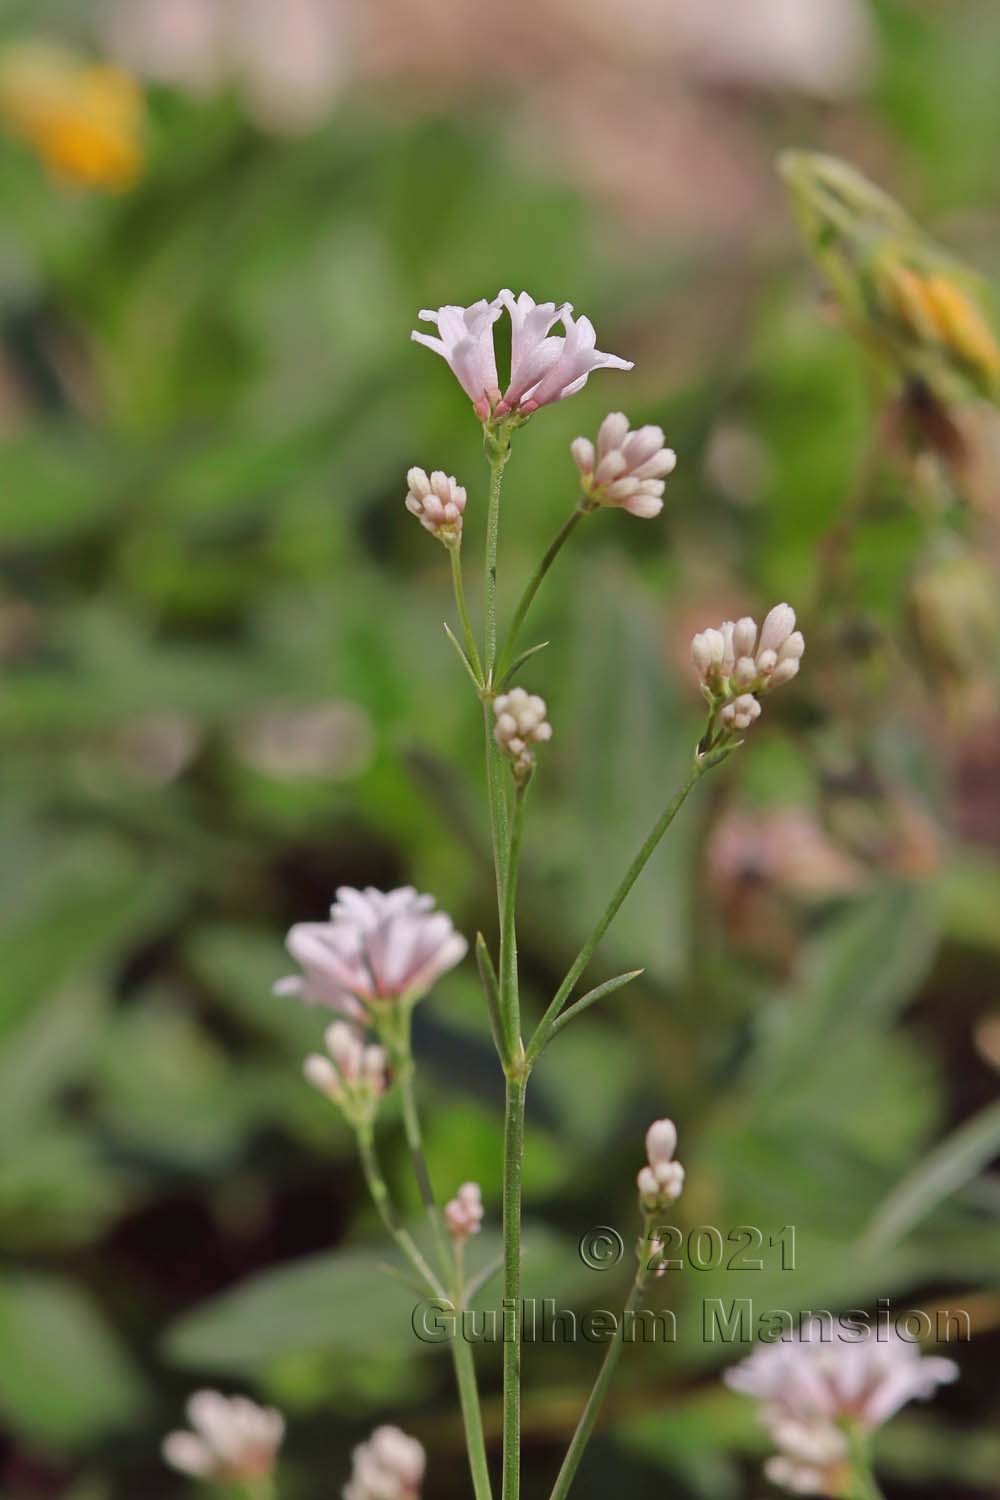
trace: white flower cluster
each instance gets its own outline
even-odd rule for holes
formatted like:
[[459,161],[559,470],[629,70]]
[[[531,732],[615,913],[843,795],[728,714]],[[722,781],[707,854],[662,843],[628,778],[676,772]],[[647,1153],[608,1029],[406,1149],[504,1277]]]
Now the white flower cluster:
[[[572,304],[538,303],[524,291],[516,298],[505,288],[491,302],[482,299],[468,307],[447,305],[435,310],[421,309],[420,319],[437,325],[438,337],[414,330],[412,338],[445,358],[482,421],[513,415],[526,417],[542,406],[564,399],[583,388],[591,371],[603,368],[631,370],[631,362],[597,350],[594,326],[587,317],[574,318]],[[511,320],[511,366],[509,383],[501,396],[494,344],[493,326],[506,310]],[[560,322],[564,333],[553,336],[552,329]]]
[[552,738],[552,728],[546,719],[547,705],[540,696],[530,694],[520,686],[496,696],[493,707],[496,719],[494,737],[501,750],[512,759],[515,778],[520,782],[526,780],[534,766],[533,744],[546,742]]
[[224,1483],[238,1483],[261,1478],[272,1473],[285,1430],[284,1419],[278,1411],[260,1406],[244,1396],[227,1397],[213,1390],[201,1390],[191,1396],[186,1409],[191,1429],[171,1432],[164,1440],[162,1450],[165,1461],[176,1470],[195,1478]]
[[677,1142],[677,1129],[669,1117],[653,1122],[646,1134],[647,1165],[640,1170],[637,1181],[641,1205],[645,1211],[654,1211],[665,1207],[679,1197],[683,1189],[685,1174],[683,1166],[674,1159]]
[[355,1027],[344,1021],[336,1021],[326,1029],[324,1040],[329,1055],[311,1054],[305,1059],[303,1070],[308,1082],[338,1106],[350,1121],[359,1125],[372,1119],[379,1099],[387,1087],[388,1057],[384,1047],[366,1043]]
[[676,467],[676,455],[665,443],[663,429],[651,424],[631,432],[626,415],[616,412],[608,415],[600,425],[596,447],[588,438],[579,437],[571,445],[571,454],[581,475],[584,493],[591,504],[619,507],[638,517],[653,518],[662,510],[665,479]]
[[726,729],[745,731],[761,715],[759,696],[791,680],[798,672],[805,645],[802,633],[796,629],[795,612],[783,602],[770,610],[759,633],[755,621],[748,616],[696,634],[692,641],[692,659],[699,672],[707,699],[718,711],[719,721]]
[[368,1441],[354,1449],[352,1476],[343,1490],[343,1500],[419,1500],[426,1467],[426,1454],[419,1441],[407,1435],[395,1426],[385,1425],[375,1429]]
[[480,1231],[484,1213],[484,1209],[481,1190],[476,1182],[466,1182],[459,1188],[455,1197],[446,1203],[443,1212],[448,1231],[454,1243],[459,1244]]
[[760,1417],[780,1452],[767,1463],[768,1478],[794,1493],[824,1495],[838,1494],[848,1472],[850,1452],[845,1423],[867,1432],[882,1425],[910,1400],[930,1398],[939,1385],[956,1379],[958,1367],[945,1357],[923,1357],[918,1346],[904,1339],[895,1328],[864,1329],[864,1337],[834,1340],[833,1331],[818,1318],[805,1321],[794,1339],[762,1346],[747,1359],[725,1373],[726,1384],[761,1401]]
[[428,475],[421,467],[411,467],[407,475],[408,491],[405,502],[406,509],[420,520],[422,526],[446,545],[455,547],[461,539],[467,496],[465,488],[459,485],[454,477],[437,470]]
[[412,1002],[423,997],[439,977],[463,959],[468,945],[445,913],[435,910],[435,899],[408,886],[386,892],[340,887],[327,923],[298,923],[287,934],[288,953],[302,966],[303,974],[284,978],[274,986],[276,995],[296,995],[309,1002],[321,1004],[360,1022],[370,1007],[400,1001]]

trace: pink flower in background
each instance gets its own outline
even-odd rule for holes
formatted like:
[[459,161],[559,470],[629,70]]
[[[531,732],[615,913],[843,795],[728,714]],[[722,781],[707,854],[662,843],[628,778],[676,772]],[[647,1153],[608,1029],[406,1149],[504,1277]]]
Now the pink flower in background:
[[301,996],[305,1001],[324,1005],[354,1019],[361,1019],[366,1005],[402,1000],[412,1002],[422,997],[441,975],[461,961],[467,950],[466,939],[456,932],[449,916],[434,909],[435,899],[408,886],[384,893],[370,887],[363,891],[341,886],[327,923],[299,923],[291,928],[286,942],[290,954],[302,967],[303,975],[284,978],[275,985],[275,994]]
[[192,1395],[187,1405],[187,1414],[192,1430],[171,1432],[163,1442],[163,1457],[171,1467],[192,1477],[225,1483],[252,1481],[271,1474],[286,1427],[281,1414],[272,1408],[262,1408],[245,1396],[226,1397],[214,1390],[201,1390]]
[[949,1359],[922,1355],[919,1346],[902,1338],[895,1328],[879,1329],[877,1338],[869,1324],[862,1337],[836,1337],[820,1319],[810,1319],[799,1328],[796,1338],[762,1346],[747,1359],[726,1372],[724,1379],[731,1388],[761,1401],[760,1418],[782,1453],[767,1464],[768,1477],[796,1493],[833,1494],[850,1455],[844,1425],[852,1423],[865,1432],[882,1425],[910,1400],[931,1398],[938,1386],[955,1380],[959,1368]]
[[375,1429],[368,1441],[354,1449],[351,1479],[343,1491],[344,1500],[419,1500],[426,1467],[426,1454],[419,1441],[405,1434],[397,1426],[384,1425]]
[[445,1204],[443,1214],[448,1231],[455,1244],[462,1244],[469,1237],[480,1232],[484,1211],[481,1189],[476,1182],[465,1182],[458,1190],[455,1197]]
[[411,335],[412,339],[439,354],[446,360],[464,390],[469,397],[479,418],[485,420],[500,396],[493,337],[493,326],[503,310],[496,300],[488,303],[484,298],[468,307],[446,305],[436,310],[420,310],[419,319],[438,325],[439,338],[414,330]]

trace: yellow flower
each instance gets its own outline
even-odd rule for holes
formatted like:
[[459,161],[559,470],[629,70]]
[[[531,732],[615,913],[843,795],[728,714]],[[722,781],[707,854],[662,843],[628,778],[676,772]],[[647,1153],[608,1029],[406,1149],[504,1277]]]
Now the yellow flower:
[[141,91],[132,76],[111,65],[88,61],[70,51],[49,43],[22,43],[0,52],[0,116],[11,132],[34,147],[54,177],[99,190],[124,191],[136,181],[143,164],[142,138],[143,102]]

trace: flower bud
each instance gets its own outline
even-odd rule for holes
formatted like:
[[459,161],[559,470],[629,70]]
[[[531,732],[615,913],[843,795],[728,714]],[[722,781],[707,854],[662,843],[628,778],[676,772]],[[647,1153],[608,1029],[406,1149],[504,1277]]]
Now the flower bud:
[[463,1243],[466,1239],[480,1231],[484,1212],[481,1190],[477,1183],[467,1182],[460,1187],[455,1197],[446,1204],[443,1211],[447,1229],[456,1245]]
[[551,738],[552,729],[546,718],[547,706],[540,696],[528,694],[524,688],[516,687],[498,696],[494,701],[495,726],[494,737],[503,752],[512,759],[515,778],[520,785],[526,781],[534,766],[533,744],[546,742]]
[[412,467],[407,474],[408,491],[405,502],[407,510],[418,518],[422,526],[446,545],[455,546],[460,543],[467,497],[465,489],[458,484],[454,476],[448,476],[442,471],[433,471],[429,477],[422,468]]
[[601,423],[596,447],[586,438],[577,438],[571,445],[571,454],[580,473],[585,497],[590,506],[606,505],[624,509],[639,517],[652,518],[662,510],[665,477],[671,473],[676,463],[676,454],[664,445],[664,435],[661,427],[649,425],[630,432],[627,418],[621,413],[611,413]]

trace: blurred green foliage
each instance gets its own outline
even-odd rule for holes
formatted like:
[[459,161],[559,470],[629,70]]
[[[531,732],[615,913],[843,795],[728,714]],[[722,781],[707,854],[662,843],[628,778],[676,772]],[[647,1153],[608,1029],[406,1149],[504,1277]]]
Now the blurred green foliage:
[[[637,358],[633,377],[605,376],[519,433],[508,475],[501,583],[509,602],[574,497],[567,442],[617,406],[663,425],[681,457],[662,524],[595,515],[541,596],[532,628],[552,644],[530,668],[557,730],[535,790],[525,857],[522,959],[529,1006],[544,1004],[616,877],[678,779],[700,725],[684,641],[725,612],[789,597],[807,620],[807,671],[673,831],[600,951],[593,981],[641,964],[644,978],[567,1030],[533,1079],[526,1181],[531,1286],[574,1307],[616,1306],[622,1287],[579,1264],[576,1239],[595,1222],[632,1234],[640,1131],[664,1110],[679,1120],[688,1180],[678,1225],[797,1227],[796,1271],[685,1272],[657,1284],[682,1336],[629,1358],[577,1490],[729,1500],[760,1494],[753,1415],[715,1379],[735,1351],[700,1339],[702,1299],[751,1295],[760,1306],[968,1305],[976,1332],[957,1388],[887,1432],[879,1451],[893,1496],[997,1496],[1000,1195],[984,1169],[1000,1147],[993,1072],[972,1037],[997,1008],[1000,859],[996,719],[973,730],[940,722],[934,680],[918,664],[906,601],[914,570],[943,537],[995,568],[994,518],[914,503],[909,469],[889,458],[839,573],[825,546],[856,483],[872,412],[863,354],[820,319],[790,224],[770,217],[740,251],[621,232],[558,170],[529,163],[504,135],[498,102],[415,118],[361,93],[301,141],[264,137],[228,102],[153,93],[146,177],[127,197],[89,197],[56,188],[22,146],[0,143],[4,435],[2,459],[0,1001],[0,1400],[8,1500],[151,1500],[184,1490],[158,1463],[157,1442],[194,1382],[250,1384],[290,1413],[289,1498],[339,1491],[352,1442],[376,1419],[398,1420],[429,1444],[434,1496],[467,1494],[447,1360],[411,1336],[408,1294],[377,1270],[386,1254],[342,1125],[298,1077],[322,1021],[270,996],[290,922],[321,917],[339,882],[432,889],[463,932],[493,931],[474,706],[440,627],[449,611],[447,561],[401,508],[407,465],[444,466],[470,488],[468,556],[477,556],[484,513],[480,433],[444,367],[407,341],[417,308],[523,286],[587,310],[608,347]],[[995,165],[997,16],[987,5],[877,3],[883,63],[869,99],[837,110],[728,101],[766,150],[777,125],[818,146],[856,140],[921,214],[994,280],[1000,271]],[[501,1092],[471,964],[420,1008],[417,1033],[432,1172],[441,1192],[476,1177],[498,1224]],[[790,803],[808,808],[862,871],[854,885],[818,891],[742,869],[721,894],[705,850],[734,807],[765,814]],[[527,1351],[528,1495],[544,1494],[595,1360],[582,1344]],[[409,1194],[393,1101],[380,1122],[393,1186]],[[743,311],[691,335],[690,310],[733,297]],[[482,1350],[488,1429],[497,1432],[498,1351]],[[978,668],[997,686],[985,641]]]

